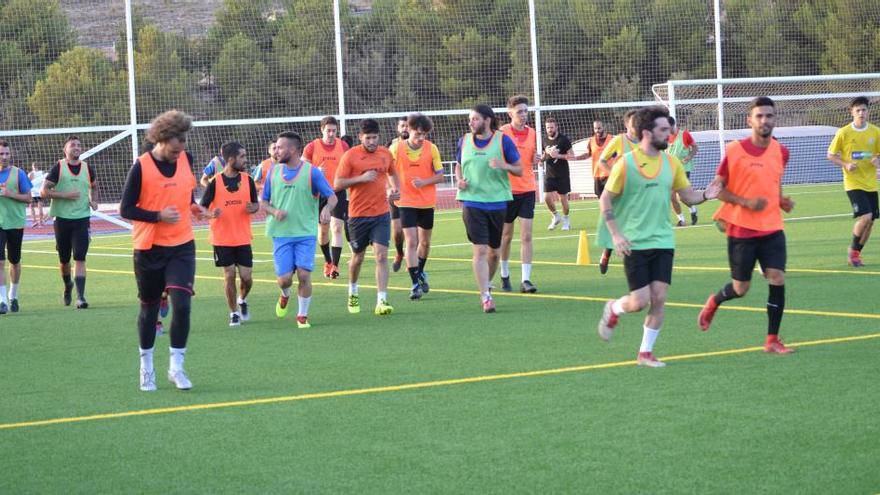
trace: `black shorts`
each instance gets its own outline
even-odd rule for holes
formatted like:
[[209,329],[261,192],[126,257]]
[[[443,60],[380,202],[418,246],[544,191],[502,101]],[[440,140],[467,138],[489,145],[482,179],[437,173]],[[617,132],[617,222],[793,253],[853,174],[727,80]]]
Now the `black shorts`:
[[336,193],[337,199],[337,203],[331,213],[331,217],[345,221],[348,217],[348,202],[346,190],[343,190]]
[[878,191],[866,191],[857,189],[846,191],[853,209],[853,219],[870,213],[873,219],[880,217],[880,208],[878,208]]
[[53,226],[55,235],[56,245],[56,249],[58,253],[60,262],[64,264],[70,263],[71,253],[75,261],[85,261],[90,241],[90,217],[78,219],[72,219],[56,218]]
[[571,192],[570,178],[566,176],[567,177],[545,177],[544,190],[546,192],[556,192],[560,194],[567,194]]
[[0,229],[0,261],[8,260],[11,264],[18,264],[21,260],[21,255],[24,229]]
[[648,249],[646,250],[633,250],[630,255],[623,257],[624,268],[630,292],[643,288],[653,282],[662,282],[671,285],[674,254],[674,249]]
[[394,220],[400,219],[400,213],[399,208],[392,202],[394,201],[389,200],[390,211],[391,219]]
[[40,205],[42,201],[42,198],[39,196],[33,196],[32,199],[31,204],[35,206]]
[[465,226],[468,239],[472,244],[479,245],[487,245],[494,249],[500,248],[505,214],[505,210],[486,210],[469,207],[463,207],[462,212],[462,216]]
[[249,268],[253,266],[253,255],[251,245],[244,245],[242,246],[214,246],[214,256],[215,266],[220,267],[226,267],[235,265]]
[[182,245],[169,247],[163,246],[155,246],[148,250],[135,250],[133,257],[135,275],[138,289],[138,298],[145,303],[151,303],[159,301],[163,291],[174,288],[194,293],[194,281],[196,265],[195,241],[190,241]]
[[785,271],[787,258],[785,234],[782,230],[765,236],[752,238],[742,238],[728,237],[728,254],[732,280],[740,281],[751,281],[756,261],[760,263],[763,270],[774,269]]
[[418,227],[427,230],[433,229],[434,221],[434,208],[423,208],[399,207],[402,228],[413,228]]
[[349,242],[353,252],[358,253],[364,252],[370,244],[379,244],[387,247],[389,243],[391,230],[390,217],[387,213],[382,215],[370,217],[354,217],[348,219],[349,233],[350,237]]
[[606,184],[608,180],[607,176],[602,178],[594,178],[594,193],[596,194],[597,198],[601,196],[604,191]]
[[517,217],[525,219],[533,219],[536,200],[534,192],[526,192],[528,193],[514,194],[512,200],[507,202],[507,207],[504,222],[507,223],[513,223]]

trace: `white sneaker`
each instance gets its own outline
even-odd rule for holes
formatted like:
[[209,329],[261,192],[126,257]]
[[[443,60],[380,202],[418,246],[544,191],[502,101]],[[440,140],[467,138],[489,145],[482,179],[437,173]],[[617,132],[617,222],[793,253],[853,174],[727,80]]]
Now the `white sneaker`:
[[563,217],[562,227],[561,230],[564,231],[569,231],[571,227],[570,221],[570,217]]
[[229,327],[233,327],[240,326],[241,324],[241,316],[236,312],[232,312],[234,313],[230,313]]
[[175,385],[177,389],[182,390],[189,390],[192,388],[192,384],[186,375],[185,371],[181,370],[176,371],[168,370],[168,377],[169,381]]
[[548,226],[548,230],[554,230],[556,227],[561,221],[562,220],[559,214],[558,213],[553,216],[553,217],[549,225]]
[[155,378],[155,372],[147,372],[141,369],[140,374],[140,390],[146,392],[153,391],[157,390]]

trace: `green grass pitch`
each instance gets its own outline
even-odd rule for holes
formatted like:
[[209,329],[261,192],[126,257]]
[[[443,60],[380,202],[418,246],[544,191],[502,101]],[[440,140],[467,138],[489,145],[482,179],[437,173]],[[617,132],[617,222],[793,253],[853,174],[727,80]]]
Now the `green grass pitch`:
[[[292,314],[278,321],[273,310],[277,294],[269,251],[261,226],[255,227],[255,286],[251,296],[252,321],[230,330],[219,272],[213,265],[205,231],[198,232],[199,266],[187,367],[195,389],[179,393],[164,378],[169,337],[157,340],[158,392],[141,394],[137,388],[136,294],[128,239],[120,236],[95,237],[89,256],[88,311],[62,307],[53,241],[27,241],[20,297],[22,312],[0,318],[0,493],[765,493],[876,493],[880,488],[880,388],[878,384],[880,239],[870,242],[863,253],[867,266],[858,270],[845,266],[852,219],[840,184],[787,188],[797,204],[786,226],[789,267],[782,337],[789,344],[804,343],[793,356],[767,355],[760,351],[766,329],[766,285],[756,272],[752,293],[723,307],[707,334],[695,327],[699,305],[728,280],[725,239],[708,221],[716,204],[702,206],[699,226],[677,229],[676,265],[665,324],[654,352],[669,365],[655,371],[634,366],[644,314],[624,316],[612,343],[601,343],[595,332],[603,301],[627,290],[618,259],[604,278],[593,266],[574,266],[579,228],[595,232],[597,202],[573,202],[573,231],[546,232],[549,214],[539,205],[535,226],[534,296],[497,293],[498,314],[481,314],[460,214],[438,213],[431,261],[427,264],[433,290],[420,302],[408,301],[409,278],[404,270],[391,276],[393,316],[373,316],[372,262],[365,265],[361,282],[362,314],[352,316],[345,311],[347,280],[316,280],[309,331],[297,330]],[[519,280],[519,264],[511,263],[512,280]]]

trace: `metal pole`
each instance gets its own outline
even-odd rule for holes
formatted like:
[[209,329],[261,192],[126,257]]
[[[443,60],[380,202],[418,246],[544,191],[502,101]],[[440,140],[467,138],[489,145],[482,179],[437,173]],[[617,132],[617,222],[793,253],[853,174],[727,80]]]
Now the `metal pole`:
[[[716,69],[716,79],[721,80],[723,76],[722,50],[720,12],[720,0],[713,0],[714,10],[715,47]],[[724,119],[723,85],[719,82],[716,86],[718,99],[718,118],[719,142],[720,156],[723,158],[725,150],[724,129]]]
[[[537,47],[536,24],[535,7],[534,0],[529,0],[530,38],[533,85],[535,116],[536,152],[540,156],[543,152],[540,90]],[[539,164],[538,169],[537,188],[539,192],[539,201],[544,202],[544,190],[543,186],[544,178],[544,173],[543,166]],[[527,166],[534,166],[531,163]]]
[[675,91],[675,87],[674,82],[670,81],[667,83],[668,87],[668,91],[667,95],[668,103],[668,109],[671,116],[677,120],[676,111]]
[[130,130],[132,142],[132,161],[136,160],[139,155],[139,147],[137,131],[137,115],[135,85],[135,76],[133,28],[131,0],[126,0],[125,4],[126,22],[127,58],[128,82],[129,99],[130,121]]
[[343,73],[342,50],[342,33],[340,17],[340,11],[339,0],[333,0],[333,7],[335,38],[336,66],[337,80],[338,104],[338,111],[340,119],[340,127],[339,132],[340,136],[346,134],[346,122]]

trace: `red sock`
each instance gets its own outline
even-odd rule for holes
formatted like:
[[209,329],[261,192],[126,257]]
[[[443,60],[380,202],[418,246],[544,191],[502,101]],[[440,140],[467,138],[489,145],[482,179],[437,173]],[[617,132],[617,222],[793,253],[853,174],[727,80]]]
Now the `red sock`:
[[766,338],[765,346],[770,344],[778,341],[778,335],[772,334],[768,334]]

